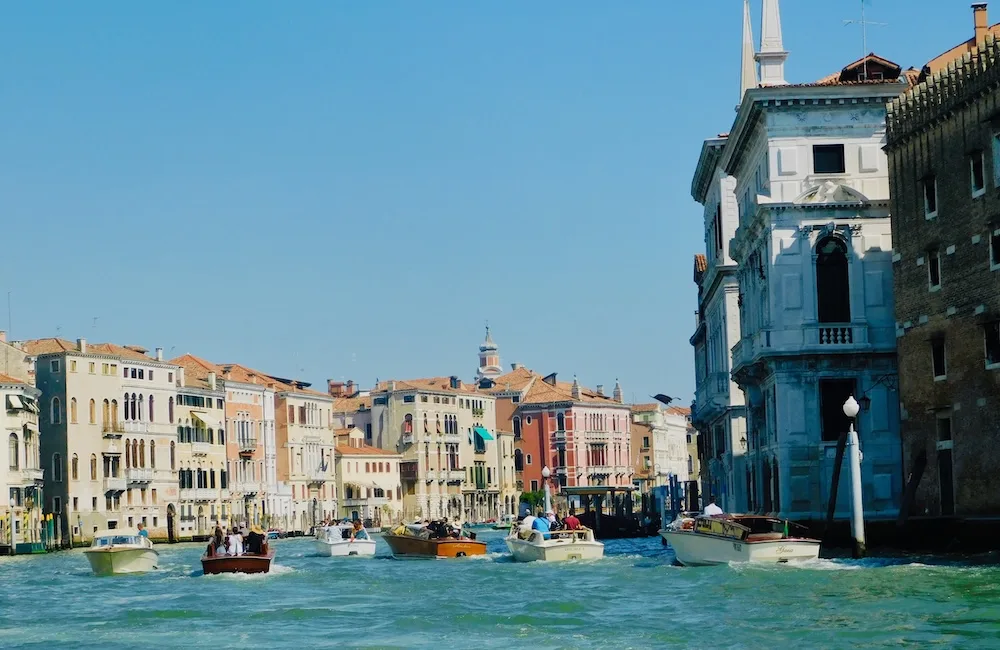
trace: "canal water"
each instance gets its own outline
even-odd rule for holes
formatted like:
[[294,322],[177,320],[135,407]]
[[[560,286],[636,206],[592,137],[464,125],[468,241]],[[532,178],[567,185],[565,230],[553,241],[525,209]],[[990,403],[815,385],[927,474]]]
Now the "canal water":
[[272,574],[255,576],[202,576],[200,566],[201,544],[161,546],[161,569],[153,574],[99,578],[92,576],[80,550],[43,556],[0,559],[0,648],[398,648],[661,648],[748,647],[888,648],[900,645],[975,648],[1000,648],[1000,571],[989,556],[947,563],[913,560],[822,560],[803,566],[731,566],[696,568],[674,567],[672,554],[657,538],[608,541],[604,560],[549,565],[512,563],[498,532],[483,532],[491,554],[482,558],[430,562],[392,560],[381,539],[376,559],[316,557],[310,539],[279,540]]

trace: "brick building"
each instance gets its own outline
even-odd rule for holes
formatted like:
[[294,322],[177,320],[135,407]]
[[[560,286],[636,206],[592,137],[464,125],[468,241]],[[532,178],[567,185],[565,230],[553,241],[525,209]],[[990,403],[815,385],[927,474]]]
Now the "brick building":
[[[902,506],[912,515],[994,515],[1000,512],[1000,452],[995,444],[1000,428],[1000,224],[1000,41],[986,32],[980,45],[892,102],[887,115],[887,145],[892,203],[893,258],[903,463],[911,482]],[[985,25],[985,13],[977,9],[977,20]]]

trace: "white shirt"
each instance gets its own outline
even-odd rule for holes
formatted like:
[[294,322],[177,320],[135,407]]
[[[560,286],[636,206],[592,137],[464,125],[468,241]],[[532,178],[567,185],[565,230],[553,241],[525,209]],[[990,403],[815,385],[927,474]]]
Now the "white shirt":
[[723,510],[713,502],[707,505],[704,509],[704,515],[708,516],[715,515],[720,515],[725,514]]

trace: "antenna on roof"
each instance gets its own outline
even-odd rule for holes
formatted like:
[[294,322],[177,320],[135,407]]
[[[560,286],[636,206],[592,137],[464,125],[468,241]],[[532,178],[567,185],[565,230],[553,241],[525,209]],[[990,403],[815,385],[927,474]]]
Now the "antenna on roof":
[[865,11],[865,6],[873,0],[861,0],[861,16],[860,20],[843,20],[844,26],[852,25],[856,24],[861,26],[862,30],[862,36],[863,50],[862,55],[863,77],[866,81],[868,77],[867,62],[866,58],[869,52],[867,44],[867,30],[868,26],[876,26],[883,27],[888,26],[888,23],[877,22],[873,22],[866,20]]

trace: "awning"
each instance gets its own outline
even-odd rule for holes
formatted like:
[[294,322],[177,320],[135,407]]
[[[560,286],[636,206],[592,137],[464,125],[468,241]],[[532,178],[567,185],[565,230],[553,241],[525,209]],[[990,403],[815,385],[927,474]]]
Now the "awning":
[[8,395],[9,407],[11,409],[24,409],[25,407],[22,403],[20,399],[17,395]]
[[208,416],[204,412],[194,411],[193,410],[189,413],[196,419],[200,421],[208,427],[211,428],[218,428],[219,426],[218,422],[214,421],[214,419]]
[[484,428],[480,426],[475,426],[473,429],[478,436],[485,441],[493,441],[494,439],[492,435]]

